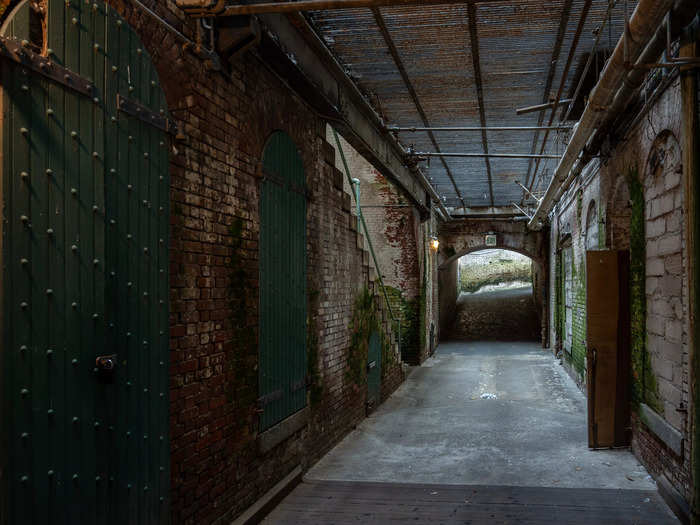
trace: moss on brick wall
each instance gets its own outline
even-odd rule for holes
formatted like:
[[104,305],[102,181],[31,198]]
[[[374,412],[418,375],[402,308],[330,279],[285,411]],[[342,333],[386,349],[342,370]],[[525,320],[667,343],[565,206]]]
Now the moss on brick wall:
[[661,413],[661,408],[658,398],[658,392],[655,377],[651,370],[651,361],[647,350],[646,319],[646,245],[644,188],[636,167],[629,170],[626,176],[630,192],[631,209],[630,226],[630,275],[631,341],[632,379],[632,398],[635,403],[645,403]]
[[419,335],[420,323],[420,297],[409,299],[405,298],[403,291],[390,286],[386,286],[387,293],[392,310],[400,326],[400,338],[399,342],[402,354],[409,356],[418,355],[420,348],[420,339]]
[[577,262],[572,256],[572,285],[573,289],[572,320],[572,329],[571,362],[582,383],[585,383],[586,359],[587,348],[586,347],[586,281],[584,256],[583,251]]
[[358,389],[367,383],[367,362],[370,336],[374,332],[379,334],[381,341],[383,363],[387,362],[386,354],[390,346],[383,329],[374,296],[367,287],[364,287],[355,299],[353,313],[350,324],[351,338],[346,376]]

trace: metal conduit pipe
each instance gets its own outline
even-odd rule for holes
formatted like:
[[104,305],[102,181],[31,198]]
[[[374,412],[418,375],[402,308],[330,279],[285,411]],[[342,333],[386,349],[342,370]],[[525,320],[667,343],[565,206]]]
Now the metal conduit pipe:
[[544,219],[557,202],[556,198],[574,181],[570,173],[577,162],[581,165],[575,168],[580,172],[587,161],[586,156],[578,158],[601,123],[613,117],[610,108],[617,93],[628,75],[625,60],[625,47],[627,47],[627,57],[630,62],[636,62],[662,22],[664,17],[674,4],[674,0],[640,0],[629,22],[628,34],[621,37],[598,82],[592,91],[581,118],[575,127],[567,148],[541,201],[528,225],[530,229],[539,230],[543,225]]
[[[647,73],[646,69],[639,68],[630,70],[616,94],[607,112],[607,117],[599,127],[592,135],[581,157],[577,160],[566,179],[554,196],[554,203],[557,202],[594,156],[605,136],[605,130],[611,129],[614,122],[628,104],[636,91],[641,85]],[[681,32],[686,23],[694,17],[698,8],[693,1],[676,0],[675,4],[669,13],[670,27],[672,38],[676,38]],[[654,62],[664,52],[666,44],[666,23],[660,26],[639,57],[636,64],[645,64]]]

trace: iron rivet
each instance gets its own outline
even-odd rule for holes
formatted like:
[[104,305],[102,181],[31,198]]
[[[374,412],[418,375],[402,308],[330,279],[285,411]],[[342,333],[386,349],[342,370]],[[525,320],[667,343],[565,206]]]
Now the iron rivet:
[[22,127],[20,130],[20,133],[24,135],[27,135],[29,131],[27,128]]
[[148,486],[144,486],[144,491],[148,491],[149,489],[149,487]]
[[28,307],[28,303],[26,302],[21,302],[20,306],[22,309],[26,309]]
[[127,488],[129,491],[132,487],[132,484],[130,483],[127,484]]
[[72,302],[71,306],[72,306],[73,309],[76,309],[78,305],[77,302]]
[[77,358],[73,358],[71,361],[71,364],[75,366],[78,362]]
[[99,263],[99,259],[94,259],[93,262],[94,265],[98,265]]
[[48,228],[47,230],[47,234],[49,235],[53,235],[54,231],[52,228]]
[[51,295],[53,292],[53,290],[51,289],[47,289],[46,292],[47,295]]
[[73,481],[77,481],[79,479],[78,474],[73,474],[72,479]]
[[95,212],[99,211],[99,207],[97,205],[93,205],[92,210],[93,208],[93,212]]
[[49,416],[53,416],[55,412],[54,409],[48,409],[47,411],[47,415]]
[[98,152],[94,151],[92,155],[95,158],[99,157],[99,156]]
[[144,158],[149,158],[149,154],[148,152],[144,152]]
[[76,131],[71,131],[71,137],[73,138],[77,138],[78,135]]
[[111,119],[112,122],[117,122],[117,118],[114,116],[112,116]]
[[162,147],[166,144],[162,141],[160,141],[159,145]]
[[26,432],[23,432],[20,437],[23,439],[27,439],[29,436],[30,435]]
[[47,474],[49,477],[53,477],[54,473],[54,471],[52,470],[48,470]]
[[95,477],[95,480],[98,484],[101,480],[101,477],[99,475]]
[[159,363],[160,366],[164,366],[164,361],[161,360]]
[[46,351],[46,355],[50,357],[53,353],[53,350],[51,349],[47,349]]
[[[95,43],[94,46],[93,45],[95,51],[99,50],[100,46],[98,43]],[[95,7],[96,9],[96,6]]]
[[133,187],[131,184],[128,184],[127,187],[128,191],[131,191]]
[[21,178],[25,179],[29,177],[29,173],[25,171],[24,171],[20,173]]
[[116,170],[115,168],[111,168],[110,171],[111,174],[116,174]]
[[132,283],[131,282],[127,282],[127,287],[131,287],[132,285]]
[[99,314],[98,313],[94,313],[92,317],[93,319],[97,319],[99,318]]
[[22,345],[21,347],[20,345],[20,352],[26,352],[28,348],[27,347],[26,345]]
[[76,25],[78,22],[77,18],[75,17],[73,17],[71,21],[72,23],[72,24]]
[[164,239],[160,238],[159,241],[159,243],[163,244],[164,243]]
[[159,502],[162,503],[164,502],[164,497],[161,496],[159,499]]
[[28,218],[26,215],[21,215],[20,219],[23,223],[27,223],[29,219]]
[[[160,472],[164,472],[164,470],[165,470],[163,466],[160,466],[159,469]],[[161,435],[161,439],[162,441],[162,437]]]
[[162,107],[159,111],[160,114],[163,115],[165,114],[165,111]]
[[21,393],[22,397],[26,397],[28,395],[29,391],[28,389],[24,388],[20,390],[20,395]]
[[23,257],[20,261],[21,265],[23,265],[23,266],[28,264],[29,263],[28,259],[24,258]]
[[49,168],[47,170],[46,168],[46,173],[48,176],[52,176],[53,174],[53,170]]
[[[148,388],[144,388],[144,393],[148,393]],[[144,340],[144,344],[146,343]]]
[[131,234],[127,234],[127,239],[131,239],[132,237],[132,235]]
[[23,483],[27,483],[29,478],[25,475],[23,475],[22,477],[21,475],[20,481]]
[[28,86],[23,84],[21,87],[21,90],[24,91],[29,91],[29,87]]
[[153,79],[151,82],[151,86],[155,87],[156,85],[156,83]]
[[113,277],[117,276],[116,275],[116,274],[113,270],[111,273],[110,271],[110,276]]
[[148,297],[148,292],[144,292],[143,295],[144,297]]
[[142,50],[141,48],[137,48],[136,52],[138,53],[136,54],[140,54],[138,55],[142,54]]
[[52,108],[48,108],[47,111],[47,115],[51,116],[52,115],[54,114],[54,110]]
[[159,207],[159,211],[162,212],[164,211],[164,209],[161,205],[161,207]]
[[73,195],[77,195],[77,189],[75,188],[71,188],[71,194]]
[[129,92],[133,92],[134,91],[134,87],[133,86],[129,86],[128,89]]
[[133,136],[129,135],[128,137],[128,141],[133,141]]
[[159,177],[159,181],[163,181],[163,177],[161,174]]
[[121,26],[122,25],[122,21],[121,20],[117,20],[116,24],[117,26]]
[[131,431],[127,431],[126,434],[127,437],[130,437],[131,435]]
[[159,304],[162,304],[160,305],[164,304],[164,301],[163,300],[159,300]]
[[[129,331],[127,331],[126,334],[127,337],[130,337],[131,336],[131,332]],[[132,383],[128,382],[127,381],[127,385],[129,385]]]
[[77,245],[72,245],[71,248],[72,251],[75,252],[76,252],[78,248],[77,249]]
[[143,251],[145,252],[143,253],[148,253],[149,251],[148,247],[144,247]]
[[53,55],[54,53],[54,52],[52,48],[48,48],[47,51],[47,55]]
[[99,421],[95,421],[94,426],[95,428],[99,428],[100,426],[100,425]]
[[115,225],[116,223],[117,222],[113,219],[111,219],[110,222],[111,225]]
[[114,65],[113,65],[111,69],[112,69],[113,72],[117,72],[118,71],[118,67]]
[[65,74],[64,76],[64,80],[67,82],[70,82],[71,81],[70,76],[69,74]]
[[93,100],[94,103],[97,104],[99,103],[99,99],[98,97],[94,97]]
[[76,424],[79,422],[79,418],[76,416],[75,415],[72,419],[72,421],[75,425]]
[[143,437],[144,440],[147,440],[148,439],[148,435],[146,433]]

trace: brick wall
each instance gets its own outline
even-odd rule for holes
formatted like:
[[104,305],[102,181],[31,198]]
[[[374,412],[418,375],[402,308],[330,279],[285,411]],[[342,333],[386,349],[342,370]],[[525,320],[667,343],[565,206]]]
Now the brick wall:
[[[428,275],[428,282],[424,283],[423,259],[434,257],[421,238],[431,231],[430,221],[422,221],[417,209],[405,195],[370,164],[349,144],[340,137],[340,141],[352,178],[360,179],[360,200],[365,221],[394,315],[401,322],[401,350],[404,361],[414,364],[422,362],[427,356],[427,351],[421,344],[429,345],[431,312],[434,311],[432,277]],[[336,146],[332,128],[328,126],[326,134],[327,141]],[[339,152],[336,156],[336,166],[340,171],[345,170]],[[350,192],[350,186],[344,174],[345,189]],[[421,302],[426,302],[428,308],[422,313]],[[357,214],[354,198],[352,212]],[[427,316],[424,324],[421,320],[423,315]],[[435,330],[436,338],[438,326]]]
[[[567,192],[553,212],[550,236],[550,301],[555,301],[558,252],[569,228],[575,268],[582,263],[586,246],[585,235],[590,226],[585,218],[590,202],[594,202],[598,220],[598,246],[602,249],[630,249],[636,235],[641,235],[642,260],[642,305],[631,307],[641,312],[645,333],[640,336],[640,348],[633,351],[633,365],[636,369],[633,381],[638,399],[653,407],[668,425],[679,431],[683,439],[682,454],[676,454],[637,417],[638,405],[633,405],[633,450],[653,475],[665,474],[677,490],[687,498],[690,485],[690,448],[687,415],[688,392],[687,307],[687,281],[684,250],[682,176],[678,138],[680,134],[680,86],[676,80],[653,103],[646,117],[621,136],[616,137],[598,166],[583,174]],[[585,295],[573,293],[570,300],[573,313],[572,328],[572,355],[564,360],[567,368],[581,387],[585,387],[585,345]],[[557,312],[553,310],[550,336],[555,349],[558,341],[555,328]],[[635,212],[633,187],[638,185],[642,206]],[[585,275],[579,271],[574,277],[574,289],[585,284]],[[639,213],[640,221],[638,228],[633,226],[635,213]]]
[[[230,75],[208,70],[204,60],[182,47],[182,42],[141,10],[116,0],[113,5],[135,28],[157,67],[172,117],[182,126],[187,140],[173,144],[171,159],[171,390],[171,423],[172,523],[199,524],[230,521],[299,464],[306,468],[332,447],[365,416],[366,392],[348,377],[349,324],[356,296],[369,281],[369,262],[350,212],[350,202],[334,164],[333,148],[325,141],[325,123],[251,52],[232,63]],[[264,455],[258,452],[257,409],[258,247],[259,228],[260,158],[267,138],[275,129],[287,132],[298,146],[306,174],[309,197],[307,208],[307,254],[310,346],[314,346],[317,380],[322,393],[318,401],[310,402],[309,424]],[[151,1],[146,2],[187,36],[194,34],[195,21],[186,19],[171,3]],[[400,367],[394,365],[385,373],[383,390],[386,396],[404,378]],[[242,300],[244,315],[236,315],[231,306]],[[232,279],[234,264],[243,278]]]

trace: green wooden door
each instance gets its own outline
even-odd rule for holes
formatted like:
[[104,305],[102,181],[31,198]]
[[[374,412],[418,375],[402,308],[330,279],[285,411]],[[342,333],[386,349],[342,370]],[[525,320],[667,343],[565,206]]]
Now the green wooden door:
[[306,406],[306,211],[305,178],[302,161],[295,145],[289,136],[282,132],[275,132],[269,139],[263,154],[263,181],[261,189],[260,212],[260,299],[259,356],[260,430],[265,430]]
[[370,336],[368,348],[367,378],[368,392],[368,397],[367,402],[369,406],[376,407],[380,401],[381,377],[382,351],[381,339],[378,332],[373,331]]
[[168,139],[164,97],[150,59],[132,29],[103,1],[49,0],[44,33],[40,21],[26,2],[16,9],[3,27],[3,46],[21,46],[25,56],[18,62],[2,58],[2,201],[3,205],[2,258],[2,413],[6,523],[71,523],[168,523],[169,456],[168,435]]

